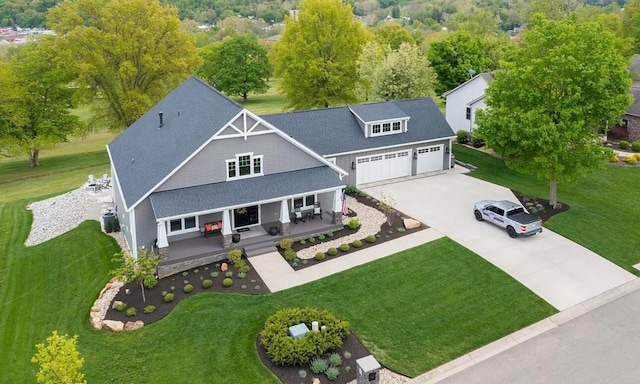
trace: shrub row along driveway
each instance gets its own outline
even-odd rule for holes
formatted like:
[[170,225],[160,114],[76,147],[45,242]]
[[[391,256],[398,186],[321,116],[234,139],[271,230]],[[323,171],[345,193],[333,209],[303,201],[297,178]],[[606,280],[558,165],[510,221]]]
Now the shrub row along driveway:
[[421,221],[476,253],[507,273],[559,310],[563,310],[636,278],[635,276],[585,248],[547,229],[541,234],[526,238],[510,239],[503,229],[485,222],[476,222],[472,210],[474,202],[489,199],[518,201],[509,189],[461,174],[458,167],[451,172],[433,177],[414,178],[409,180],[382,185],[362,188],[365,192],[379,199],[384,195],[392,195],[396,202],[396,208]]

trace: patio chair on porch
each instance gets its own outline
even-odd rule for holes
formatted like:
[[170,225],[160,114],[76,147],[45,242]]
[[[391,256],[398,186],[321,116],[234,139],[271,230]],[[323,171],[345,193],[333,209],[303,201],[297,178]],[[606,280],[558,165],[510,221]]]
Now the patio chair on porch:
[[299,220],[303,222],[305,222],[305,220],[301,210],[300,207],[296,207],[294,210],[294,224],[297,224]]
[[314,204],[313,213],[312,219],[315,219],[316,216],[320,217],[321,220],[322,218],[322,211],[319,203]]

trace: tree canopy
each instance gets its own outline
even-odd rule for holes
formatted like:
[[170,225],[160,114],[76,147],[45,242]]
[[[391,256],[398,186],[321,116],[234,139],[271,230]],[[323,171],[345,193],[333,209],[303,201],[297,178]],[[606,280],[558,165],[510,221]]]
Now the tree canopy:
[[198,73],[210,84],[216,88],[230,95],[242,96],[245,101],[249,92],[264,93],[268,88],[267,81],[272,71],[267,55],[266,49],[259,45],[256,38],[250,35],[244,35],[227,38],[222,43],[214,43],[202,50],[201,55],[205,62]]
[[74,105],[73,97],[75,89],[69,86],[74,77],[68,66],[69,57],[58,51],[58,47],[53,37],[43,37],[42,39],[19,48],[13,52],[8,62],[0,63],[0,149],[6,155],[21,153],[29,155],[31,168],[39,165],[39,153],[41,149],[50,147],[57,143],[66,141],[68,136],[80,127],[80,120],[69,112]]
[[498,154],[505,157],[508,167],[550,182],[550,204],[557,205],[556,182],[573,182],[602,164],[607,157],[596,130],[614,125],[630,104],[631,98],[629,93],[630,81],[626,60],[619,50],[614,36],[597,23],[578,23],[574,17],[558,21],[548,20],[539,14],[533,16],[519,46],[507,55],[500,71],[495,72],[495,79],[489,86],[487,92],[487,110],[478,112],[476,133]]
[[83,366],[84,360],[79,354],[76,347],[78,336],[69,337],[68,335],[60,335],[54,330],[50,336],[46,338],[46,344],[42,343],[36,345],[37,353],[32,357],[31,362],[38,364],[40,368],[36,376],[37,382],[45,384],[87,384],[84,375],[80,370]]
[[110,272],[119,278],[125,283],[132,282],[136,282],[140,284],[143,301],[146,301],[145,293],[144,291],[145,287],[151,289],[157,284],[157,280],[155,274],[160,262],[159,256],[156,256],[151,250],[143,248],[139,248],[137,258],[134,258],[130,253],[125,251],[115,255],[113,260],[121,264],[114,270]]
[[[432,43],[428,51],[428,58],[439,78],[434,90],[439,94],[450,90],[471,78],[474,74],[491,71],[498,67],[498,60],[501,44],[495,38],[475,36],[467,32],[457,32],[449,35],[443,39]],[[489,40],[495,42],[489,45]]]
[[97,118],[106,122],[111,129],[120,130],[132,124],[154,104],[199,67],[200,59],[197,53],[193,36],[181,30],[176,8],[162,7],[157,0],[79,0],[63,2],[48,12],[48,23],[61,39],[63,48],[73,56],[69,64],[78,75],[77,85],[85,99],[95,110]]
[[285,19],[285,27],[280,41],[275,44],[273,58],[276,74],[280,79],[280,88],[287,97],[290,108],[303,109],[349,103],[356,100],[355,86],[358,79],[357,68],[357,59],[362,46],[368,39],[367,33],[359,22],[354,20],[350,5],[343,4],[341,0],[301,0],[297,18],[289,17]]
[[375,30],[375,34],[381,44],[384,46],[388,45],[392,50],[397,50],[403,42],[404,43],[415,44],[415,41],[409,32],[399,24],[394,22],[386,22],[380,27]]

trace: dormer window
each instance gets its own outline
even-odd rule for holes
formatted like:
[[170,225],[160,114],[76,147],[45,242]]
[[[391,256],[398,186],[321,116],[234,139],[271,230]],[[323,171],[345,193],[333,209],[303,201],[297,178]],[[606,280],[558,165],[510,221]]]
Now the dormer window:
[[263,157],[262,155],[256,156],[253,153],[237,154],[234,159],[226,160],[227,166],[227,179],[231,179],[258,176],[263,174],[262,169]]
[[402,121],[393,121],[381,123],[375,123],[371,124],[371,136],[384,135],[398,133],[402,132]]

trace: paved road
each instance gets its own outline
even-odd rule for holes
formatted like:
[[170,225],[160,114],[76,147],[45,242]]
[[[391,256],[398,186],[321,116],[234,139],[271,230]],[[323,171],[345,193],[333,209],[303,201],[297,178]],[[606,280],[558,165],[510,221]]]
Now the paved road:
[[585,248],[549,230],[528,238],[510,239],[504,230],[489,223],[475,221],[472,212],[473,202],[487,199],[504,199],[517,201],[510,190],[457,172],[450,172],[436,176],[417,178],[376,186],[365,187],[364,191],[378,198],[384,193],[394,197],[397,208],[430,226],[481,256],[516,279],[560,311],[634,279],[633,275]]
[[634,384],[640,382],[640,289],[597,308],[479,363],[443,380],[415,381],[421,383],[460,384],[591,384]]

